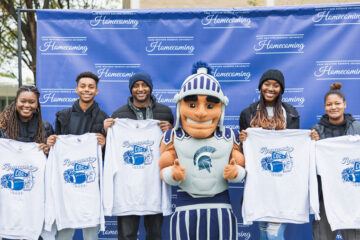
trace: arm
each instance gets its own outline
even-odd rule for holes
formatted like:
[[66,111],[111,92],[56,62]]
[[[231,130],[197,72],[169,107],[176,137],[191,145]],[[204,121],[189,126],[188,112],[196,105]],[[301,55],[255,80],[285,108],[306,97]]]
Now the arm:
[[320,137],[320,133],[323,133],[324,132],[323,128],[322,130],[319,124],[316,124],[310,128],[311,131],[310,136],[312,140],[316,140],[317,141],[321,139]]
[[230,154],[230,159],[229,164],[227,164],[225,168],[222,176],[230,182],[235,183],[239,182],[244,178],[246,173],[244,168],[245,164],[245,160],[244,156],[240,151],[240,146],[235,143],[234,143],[231,155]]
[[232,151],[230,158],[230,160],[233,159],[235,159],[237,165],[239,165],[243,167],[245,167],[245,158],[243,154],[241,152],[241,146],[236,144],[237,143],[234,143]]
[[111,127],[115,124],[115,120],[112,118],[107,118],[106,120],[105,118],[103,125],[104,123],[104,130],[106,134],[107,132],[109,127]]
[[100,133],[96,133],[98,145],[100,145],[102,149],[103,148],[104,148],[106,141],[106,139],[104,135]]
[[167,145],[165,143],[161,142],[160,147],[160,155],[159,166],[161,171],[162,169],[173,165],[175,160],[177,159],[177,155],[175,150],[173,142],[172,142]]
[[171,123],[167,121],[159,121],[158,124],[162,131],[165,132],[168,130],[172,129],[173,127]]
[[161,144],[160,148],[161,154],[159,162],[160,171],[160,175],[163,180],[164,181],[170,185],[172,185],[176,186],[180,184],[180,182],[185,180],[185,167],[180,166],[174,146],[173,142],[172,142],[166,145],[162,141]]
[[314,129],[313,128],[310,134],[311,139],[316,141],[320,140],[320,138],[318,132]]

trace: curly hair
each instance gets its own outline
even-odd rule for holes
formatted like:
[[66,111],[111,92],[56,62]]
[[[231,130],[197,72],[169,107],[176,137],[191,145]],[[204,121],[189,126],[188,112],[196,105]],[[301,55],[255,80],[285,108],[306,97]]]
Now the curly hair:
[[39,98],[40,94],[38,90],[35,86],[22,86],[17,91],[15,100],[0,114],[0,128],[6,132],[8,138],[16,140],[19,136],[19,119],[17,115],[16,105],[19,95],[23,92],[30,92],[34,93],[37,97],[38,106],[36,110],[38,113],[38,131],[34,141],[37,143],[45,143],[45,131],[43,126],[42,117]]
[[78,84],[81,78],[90,78],[94,80],[96,84],[97,87],[99,81],[99,77],[95,74],[91,72],[83,72],[79,74],[76,78],[76,80],[77,84]]
[[285,129],[286,128],[286,124],[282,108],[282,95],[280,92],[279,95],[276,100],[274,108],[274,116],[270,119],[268,118],[268,114],[266,108],[265,100],[262,94],[261,93],[260,99],[255,117],[251,120],[250,125],[252,127],[261,127],[265,129],[270,129],[274,128],[277,130]]

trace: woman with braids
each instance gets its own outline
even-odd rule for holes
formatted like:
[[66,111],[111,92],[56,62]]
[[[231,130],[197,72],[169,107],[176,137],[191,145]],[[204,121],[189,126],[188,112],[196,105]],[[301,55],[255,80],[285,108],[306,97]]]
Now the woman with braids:
[[[260,100],[252,104],[241,112],[239,123],[240,131],[239,138],[240,142],[244,142],[247,135],[246,129],[250,127],[260,127],[266,129],[278,130],[287,129],[299,129],[299,116],[297,110],[292,106],[286,103],[282,102],[282,94],[284,93],[285,85],[284,77],[281,71],[274,69],[270,69],[261,76],[258,87],[260,93]],[[260,240],[284,240],[284,233],[286,225],[285,223],[264,222],[259,222],[260,234]]]
[[40,104],[39,100],[40,94],[38,90],[35,86],[22,86],[17,90],[15,101],[6,108],[0,115],[0,138],[6,138],[24,142],[35,142],[40,144],[38,149],[42,149],[46,154],[48,152],[48,148],[44,141],[49,135],[53,134],[53,127],[47,122],[42,120]]
[[[348,135],[355,135],[360,134],[360,122],[358,122],[353,118],[351,114],[344,113],[346,106],[345,94],[341,91],[342,83],[335,83],[330,86],[330,90],[325,94],[324,101],[324,106],[326,113],[321,118],[317,124],[312,127],[311,136],[313,140],[318,140],[333,137]],[[320,213],[321,221],[313,221],[313,236],[314,240],[333,240],[337,239],[337,231],[332,231],[325,212],[324,201],[322,193],[321,182],[320,176],[318,176],[319,195],[320,205]],[[340,232],[343,240],[360,240],[360,229],[342,229]]]

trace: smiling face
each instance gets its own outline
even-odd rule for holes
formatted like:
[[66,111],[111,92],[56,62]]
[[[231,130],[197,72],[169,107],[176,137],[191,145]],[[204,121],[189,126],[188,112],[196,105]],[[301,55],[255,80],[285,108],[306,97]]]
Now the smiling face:
[[329,121],[334,124],[338,124],[342,122],[344,119],[344,111],[346,107],[346,103],[343,98],[336,94],[331,94],[329,95],[328,95],[325,102],[325,107],[324,105],[327,114],[329,117]]
[[131,89],[132,96],[134,105],[138,107],[146,107],[149,103],[150,105],[150,100],[151,90],[149,86],[143,81],[138,81],[134,83]]
[[96,82],[94,79],[88,77],[84,77],[79,79],[77,86],[75,90],[79,97],[79,100],[84,103],[91,103],[94,99],[95,97],[98,93]]
[[267,106],[271,106],[275,105],[276,100],[279,95],[281,91],[281,87],[279,83],[275,80],[272,80],[271,79],[264,81],[264,82],[261,86],[261,93],[265,100],[266,107]]
[[32,92],[28,91],[24,91],[19,94],[19,95],[16,101],[16,109],[22,122],[27,122],[32,119],[34,113],[38,107],[38,102],[36,94]]
[[180,105],[180,118],[182,127],[187,133],[193,137],[198,138],[207,138],[211,136],[215,130],[217,126],[221,116],[222,108],[222,103],[217,98],[209,96],[203,95],[192,95],[188,96],[181,100]]

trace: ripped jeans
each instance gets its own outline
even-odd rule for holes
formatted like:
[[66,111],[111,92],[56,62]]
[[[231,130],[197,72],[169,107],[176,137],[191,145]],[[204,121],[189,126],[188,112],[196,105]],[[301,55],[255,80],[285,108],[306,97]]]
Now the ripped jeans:
[[286,227],[286,223],[282,223],[264,222],[259,222],[260,236],[259,240],[285,240],[284,236],[284,232]]

